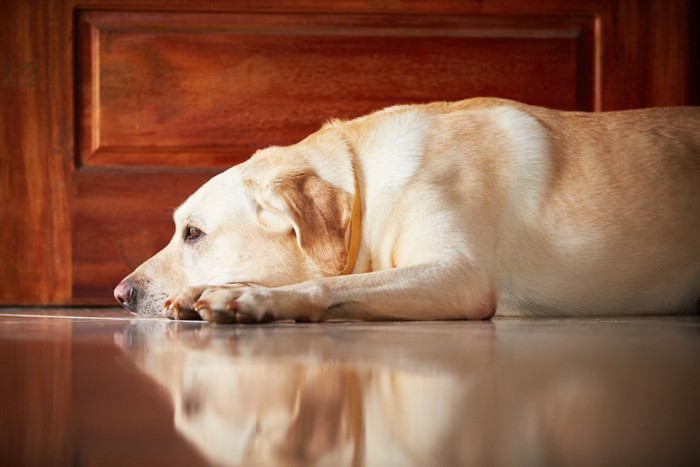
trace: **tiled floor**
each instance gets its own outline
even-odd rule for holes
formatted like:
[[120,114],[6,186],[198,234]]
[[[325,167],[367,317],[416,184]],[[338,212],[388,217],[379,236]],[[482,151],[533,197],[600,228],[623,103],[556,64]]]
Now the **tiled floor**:
[[134,319],[120,310],[0,309],[0,465],[234,465],[538,465],[700,465],[700,317],[575,320],[502,320],[479,322],[285,324],[229,327],[190,322]]

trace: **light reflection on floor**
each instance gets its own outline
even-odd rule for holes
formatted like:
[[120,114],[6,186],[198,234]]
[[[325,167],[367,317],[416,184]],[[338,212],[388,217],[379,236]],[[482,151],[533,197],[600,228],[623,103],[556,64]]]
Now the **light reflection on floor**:
[[0,355],[3,371],[0,387],[0,464],[9,465],[311,465],[672,465],[700,460],[700,324],[700,317],[579,320],[503,320],[476,322],[286,324],[232,327],[160,320],[135,320],[118,310],[0,310]]

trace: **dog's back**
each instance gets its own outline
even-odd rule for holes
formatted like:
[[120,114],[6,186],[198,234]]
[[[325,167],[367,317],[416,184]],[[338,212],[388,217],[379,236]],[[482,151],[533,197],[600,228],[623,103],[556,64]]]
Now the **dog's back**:
[[[385,126],[395,130],[409,120],[423,127],[421,162],[391,206],[403,214],[403,223],[392,230],[411,240],[405,248],[395,246],[393,252],[409,252],[394,263],[430,255],[429,249],[470,258],[493,286],[499,315],[542,314],[592,315],[677,312],[695,309],[700,291],[700,108],[663,108],[601,113],[564,112],[525,105],[507,100],[489,98],[386,109],[350,125],[359,128],[365,135]],[[405,152],[415,158],[415,150],[392,153],[392,165]],[[378,173],[375,177],[395,177],[400,171]],[[363,163],[369,173],[377,155],[372,152],[372,161]]]

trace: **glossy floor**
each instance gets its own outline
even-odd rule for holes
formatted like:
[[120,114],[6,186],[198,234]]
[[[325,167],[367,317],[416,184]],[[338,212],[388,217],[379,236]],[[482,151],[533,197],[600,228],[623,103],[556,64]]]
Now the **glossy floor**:
[[120,310],[42,310],[0,309],[0,354],[2,369],[0,384],[0,464],[5,465],[339,465],[700,465],[700,317],[579,320],[501,320],[482,322],[284,324],[231,327],[200,323],[134,319]]

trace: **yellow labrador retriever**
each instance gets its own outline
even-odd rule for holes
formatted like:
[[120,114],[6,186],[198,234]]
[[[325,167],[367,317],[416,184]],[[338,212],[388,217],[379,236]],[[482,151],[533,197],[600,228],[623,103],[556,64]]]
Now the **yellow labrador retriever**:
[[351,121],[333,121],[294,146],[268,148],[207,182],[175,211],[176,232],[169,244],[120,283],[115,290],[115,298],[134,314],[220,322],[257,322],[281,319],[312,321],[335,319],[392,320],[483,319],[497,316],[577,316],[687,312],[697,309],[700,296],[700,108],[668,108],[602,113],[561,112],[499,99],[473,99],[458,102],[391,107]]

